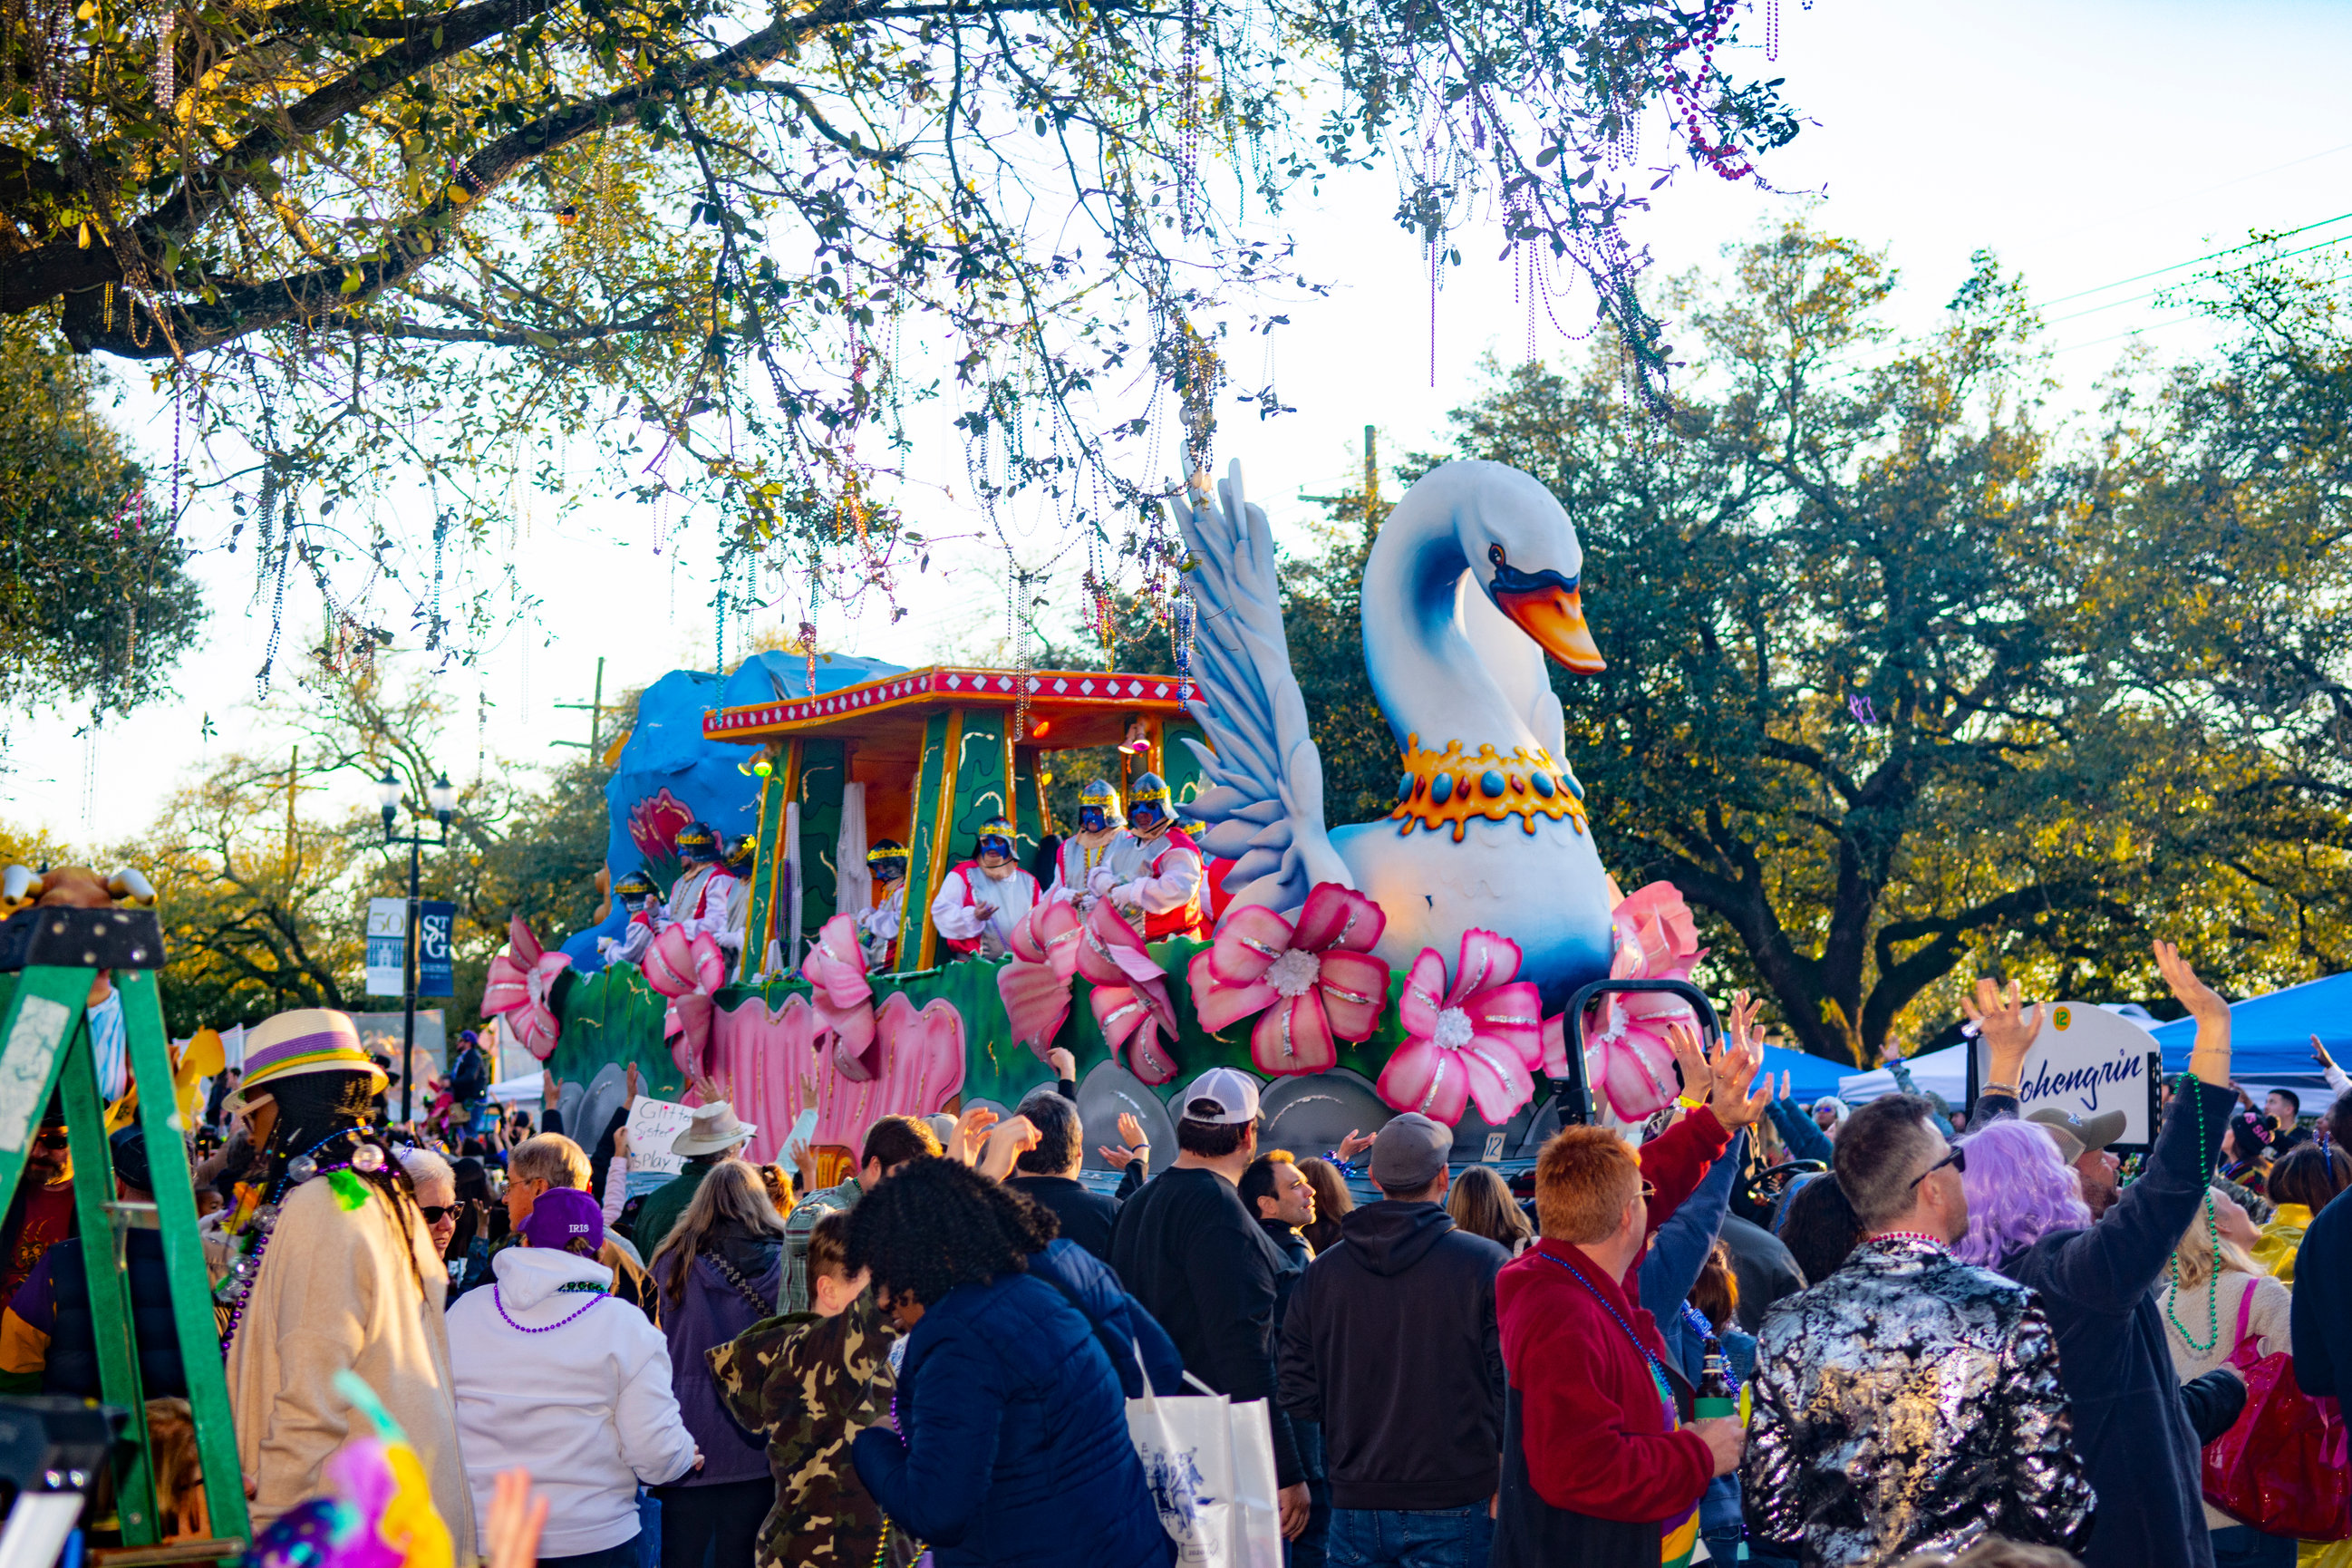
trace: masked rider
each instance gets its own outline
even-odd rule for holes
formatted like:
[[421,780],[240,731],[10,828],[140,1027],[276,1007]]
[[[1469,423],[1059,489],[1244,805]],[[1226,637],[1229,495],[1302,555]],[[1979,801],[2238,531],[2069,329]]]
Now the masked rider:
[[684,868],[671,890],[667,905],[667,921],[683,925],[687,938],[707,933],[726,952],[740,952],[746,882],[733,874],[723,862],[718,836],[708,825],[697,821],[679,830],[673,844]]
[[877,972],[894,969],[903,921],[909,851],[896,840],[884,838],[868,849],[866,860],[873,885],[873,905],[857,916],[861,942],[870,968]]
[[1007,952],[1011,931],[1040,899],[1038,881],[1014,859],[1014,825],[999,816],[983,824],[978,832],[976,859],[961,864],[949,873],[929,909],[933,924],[947,946],[959,957],[1001,958]]
[[1082,913],[1112,887],[1139,874],[1144,862],[1138,845],[1123,826],[1118,792],[1108,781],[1099,778],[1087,782],[1079,794],[1078,831],[1065,838],[1057,849],[1055,882],[1045,897],[1071,901]]
[[598,937],[597,946],[606,966],[618,963],[642,964],[643,958],[666,915],[658,886],[646,871],[639,869],[625,874],[613,887],[613,894],[630,913],[621,938]]
[[1141,864],[1138,869],[1112,888],[1108,894],[1115,909],[1139,925],[1148,942],[1181,935],[1198,935],[1203,921],[1204,862],[1201,851],[1173,819],[1169,785],[1157,774],[1145,773],[1133,781],[1128,821]]

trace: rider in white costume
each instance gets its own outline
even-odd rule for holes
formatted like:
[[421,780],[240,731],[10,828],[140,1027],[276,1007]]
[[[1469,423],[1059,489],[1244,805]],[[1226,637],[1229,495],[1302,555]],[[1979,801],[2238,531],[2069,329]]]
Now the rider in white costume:
[[962,863],[949,872],[930,907],[932,922],[946,945],[959,957],[1000,958],[1007,952],[1013,930],[1038,901],[1041,894],[1036,879],[1014,859],[1014,826],[1002,816],[984,823],[978,831],[978,859]]
[[1083,913],[1113,887],[1139,874],[1144,863],[1140,847],[1124,826],[1118,791],[1107,779],[1090,780],[1079,792],[1078,831],[1065,838],[1057,848],[1055,881],[1045,896],[1049,899],[1070,901]]

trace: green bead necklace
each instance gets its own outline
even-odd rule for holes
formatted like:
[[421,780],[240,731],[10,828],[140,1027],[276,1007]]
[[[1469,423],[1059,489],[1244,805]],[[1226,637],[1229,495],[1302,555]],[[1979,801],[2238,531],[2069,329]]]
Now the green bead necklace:
[[[2218,1279],[2221,1260],[2217,1213],[2209,1175],[2203,1190],[2203,1207],[2215,1273],[2208,1281],[2209,1328],[2206,1342],[2200,1345],[2178,1317],[2177,1305],[2180,1289],[2179,1255],[2177,1247],[2168,1265],[2170,1288],[2165,1305],[2168,1319],[2192,1352],[2201,1356],[2212,1351],[2219,1342]],[[2205,1136],[2201,1096],[2194,1094],[2192,1075],[2184,1069],[2175,1093],[2189,1097],[2198,1121],[2199,1143],[2200,1149]]]

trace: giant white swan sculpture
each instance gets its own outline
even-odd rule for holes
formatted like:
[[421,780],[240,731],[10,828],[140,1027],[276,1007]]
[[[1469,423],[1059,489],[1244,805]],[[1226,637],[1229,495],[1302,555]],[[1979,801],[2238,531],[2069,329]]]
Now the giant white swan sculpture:
[[1223,882],[1237,902],[1296,910],[1316,882],[1337,881],[1370,896],[1388,920],[1378,952],[1401,973],[1424,945],[1453,960],[1465,930],[1489,929],[1519,944],[1522,977],[1538,982],[1548,1006],[1610,971],[1612,897],[1564,750],[1562,709],[1546,677],[1545,654],[1582,673],[1604,668],[1579,603],[1581,545],[1562,507],[1533,477],[1498,462],[1443,464],[1412,486],[1385,522],[1368,559],[1360,600],[1370,682],[1402,753],[1398,805],[1386,819],[1328,830],[1323,818],[1322,770],[1286,643],[1269,525],[1264,510],[1246,501],[1238,461],[1211,498],[1204,474],[1189,485],[1189,513],[1171,508],[1195,562],[1190,579],[1200,614],[1195,668],[1205,700],[1196,710],[1214,751],[1199,748],[1207,786],[1185,809],[1207,854],[1236,861]]

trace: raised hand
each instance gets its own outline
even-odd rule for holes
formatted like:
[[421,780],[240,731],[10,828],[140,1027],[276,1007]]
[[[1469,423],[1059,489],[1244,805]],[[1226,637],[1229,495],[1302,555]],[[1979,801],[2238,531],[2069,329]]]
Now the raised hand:
[[2020,985],[2012,979],[2005,988],[1988,976],[1977,980],[1973,997],[1962,997],[1965,1015],[1978,1026],[1990,1055],[1990,1082],[2016,1088],[2025,1057],[2041,1027],[2046,1009],[2040,1002],[2028,1008],[2022,1005]]
[[2310,1037],[2313,1047],[2313,1060],[2324,1070],[2336,1065],[2318,1035],[2314,1034]]
[[485,1515],[485,1557],[487,1568],[536,1568],[541,1533],[549,1513],[550,1500],[543,1495],[533,1497],[529,1470],[519,1468],[499,1473],[495,1477],[492,1499]]
[[1123,1171],[1148,1149],[1148,1142],[1139,1121],[1131,1112],[1121,1112],[1116,1124],[1126,1147],[1098,1146],[1098,1152],[1112,1168]]
[[1076,1066],[1074,1054],[1065,1047],[1055,1047],[1048,1050],[1047,1060],[1058,1081],[1074,1081],[1076,1078]]
[[1707,1099],[1711,1110],[1725,1127],[1733,1131],[1754,1124],[1765,1112],[1772,1095],[1769,1077],[1760,1073],[1762,1051],[1759,1044],[1741,1046],[1727,1042],[1708,1063],[1710,1088]]
[[2200,978],[2173,944],[2158,940],[2152,946],[2159,970],[2174,995],[2196,1020],[2197,1027],[2189,1067],[2201,1081],[2220,1087],[2229,1086],[2232,1019],[2227,1003]]
[[997,1112],[984,1105],[975,1105],[966,1109],[961,1114],[954,1130],[950,1145],[946,1152],[950,1157],[968,1164],[973,1163],[984,1135],[1000,1119]]
[[1699,1037],[1689,1026],[1677,1022],[1668,1025],[1666,1037],[1680,1069],[1683,1082],[1682,1098],[1703,1103],[1708,1099],[1712,1078]]
[[1735,994],[1728,1016],[1729,1037],[1744,1048],[1760,1045],[1764,1042],[1756,1027],[1756,1021],[1762,1009],[1762,1001],[1752,997],[1749,992],[1743,990]]
[[1036,1147],[1043,1134],[1026,1117],[1016,1115],[996,1124],[988,1134],[983,1152],[977,1164],[980,1173],[992,1180],[1003,1180],[1011,1171],[1018,1155]]
[[1368,1133],[1352,1129],[1340,1142],[1336,1151],[1342,1161],[1352,1163],[1361,1152],[1372,1146],[1377,1138],[1377,1132]]

